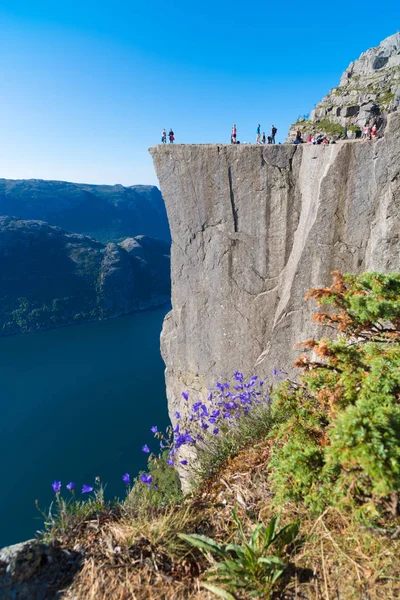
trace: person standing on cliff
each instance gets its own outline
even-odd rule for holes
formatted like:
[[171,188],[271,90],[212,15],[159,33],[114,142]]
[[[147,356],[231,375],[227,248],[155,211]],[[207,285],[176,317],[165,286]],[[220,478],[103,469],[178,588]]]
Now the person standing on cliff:
[[261,128],[259,123],[256,129],[256,144],[259,144],[260,142],[260,140]]
[[169,139],[170,143],[173,143],[175,138],[174,137],[174,133],[172,129],[173,128],[170,128],[169,133]]
[[167,136],[165,127],[162,131],[162,135],[161,140],[163,144],[164,142],[164,145],[167,141]]
[[235,123],[232,128],[231,137],[231,143],[236,144],[237,131]]
[[272,124],[271,135],[271,143],[275,144],[275,137],[277,132],[277,128],[273,125]]
[[265,144],[266,143],[266,139],[265,132],[263,132],[262,137],[262,144]]

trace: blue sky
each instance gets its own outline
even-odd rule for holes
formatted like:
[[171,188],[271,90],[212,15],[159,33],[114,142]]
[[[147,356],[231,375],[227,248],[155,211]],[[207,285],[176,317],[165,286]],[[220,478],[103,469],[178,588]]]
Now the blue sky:
[[283,141],[290,123],[309,111],[339,80],[342,71],[363,52],[400,28],[400,3],[396,0],[386,0],[383,11],[376,11],[376,3],[366,0],[357,13],[344,5],[311,1],[307,4],[291,1],[272,3],[205,0],[200,4],[183,1],[138,0],[106,2],[21,0],[0,0],[0,177],[58,179],[91,183],[158,184],[147,148],[159,142],[162,128],[174,128],[177,143],[229,142],[231,125],[236,122],[240,141],[254,141],[256,124],[260,123],[268,135],[272,122],[278,129],[277,141]]

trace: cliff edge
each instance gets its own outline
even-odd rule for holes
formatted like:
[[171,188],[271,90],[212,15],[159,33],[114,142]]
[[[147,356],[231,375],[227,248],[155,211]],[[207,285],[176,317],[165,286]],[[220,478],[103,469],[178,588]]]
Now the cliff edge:
[[299,145],[179,145],[157,146],[150,149],[166,206],[172,235],[171,267],[172,271],[172,310],[165,319],[161,340],[162,354],[166,364],[166,378],[170,415],[182,404],[181,390],[196,391],[210,386],[222,375],[239,368],[247,375],[254,372],[271,381],[273,368],[291,371],[291,366],[298,353],[291,349],[295,343],[314,335],[309,322],[315,307],[304,303],[304,294],[310,288],[328,283],[330,272],[335,269],[356,273],[368,270],[391,271],[400,269],[400,112],[389,114],[384,138],[367,142],[346,141],[327,146]]

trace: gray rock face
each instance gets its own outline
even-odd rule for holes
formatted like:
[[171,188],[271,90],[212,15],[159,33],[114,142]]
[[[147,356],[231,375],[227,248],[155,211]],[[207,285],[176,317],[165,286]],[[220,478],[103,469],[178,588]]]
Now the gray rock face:
[[362,129],[367,121],[377,124],[379,134],[383,133],[386,123],[387,115],[397,110],[400,105],[400,31],[382,41],[378,47],[372,48],[361,54],[359,59],[351,63],[342,76],[338,87],[334,88],[316,106],[311,113],[309,121],[300,120],[292,126],[289,132],[288,141],[294,139],[297,130],[302,131],[303,135],[324,133],[330,135],[338,135],[343,137],[343,130],[345,126],[351,137],[357,133],[357,129]]
[[292,345],[321,332],[310,321],[316,307],[303,301],[307,289],[329,283],[331,270],[339,269],[343,272],[384,271],[400,271],[400,112],[389,115],[385,138],[364,143],[348,141],[326,146],[186,145],[157,146],[150,149],[167,209],[172,237],[172,309],[164,323],[161,344],[166,367],[166,378],[170,415],[183,406],[181,392],[188,389],[195,400],[198,389],[204,390],[214,384],[221,374],[228,376],[236,369],[270,379],[273,368],[292,371],[292,363],[298,355]]
[[68,232],[41,221],[27,221],[12,217],[0,217],[0,336],[32,331],[95,319],[102,319],[129,313],[134,310],[156,306],[168,301],[170,296],[169,265],[169,243],[142,236],[126,240],[120,245],[112,243],[105,245],[87,236]]
[[0,600],[52,600],[60,597],[62,590],[70,584],[76,572],[81,568],[82,558],[77,552],[63,549],[56,546],[50,546],[36,540],[31,540],[26,542],[0,549]]

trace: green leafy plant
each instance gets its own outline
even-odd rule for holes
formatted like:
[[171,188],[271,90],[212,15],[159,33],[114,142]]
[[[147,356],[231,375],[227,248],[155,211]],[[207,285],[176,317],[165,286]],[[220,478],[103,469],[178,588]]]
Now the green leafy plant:
[[[337,339],[308,340],[301,345],[307,352],[294,364],[304,371],[299,385],[286,382],[276,394],[273,415],[277,423],[271,432],[275,442],[270,463],[270,479],[278,504],[285,500],[304,501],[314,509],[321,510],[325,505],[336,502],[353,506],[358,514],[368,518],[398,513],[398,494],[400,483],[400,274],[365,273],[359,276],[335,273],[332,287],[310,290],[305,298],[313,298],[320,304],[321,310],[313,319],[322,325],[336,329],[338,333]],[[330,309],[326,312],[322,309],[324,305]]]
[[[236,510],[233,510],[233,519],[236,525],[241,543],[223,545],[206,536],[197,534],[179,534],[179,537],[203,552],[213,564],[211,569],[208,573],[208,578],[212,580],[213,584],[203,583],[205,587],[220,597],[230,600],[234,599],[230,592],[247,593],[247,597],[269,599],[277,588],[288,564],[283,559],[286,547],[293,543],[299,534],[299,523],[294,523],[278,529],[278,518],[272,518],[267,526],[261,523],[255,526],[249,540],[245,534],[242,524],[237,515]],[[218,557],[219,561],[215,563],[212,556]]]

